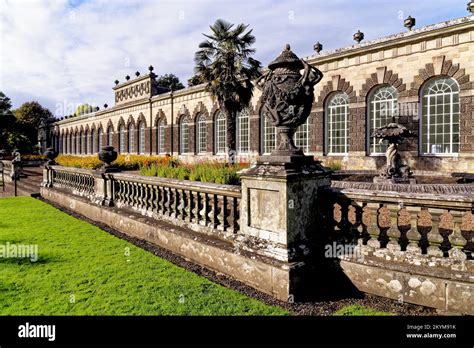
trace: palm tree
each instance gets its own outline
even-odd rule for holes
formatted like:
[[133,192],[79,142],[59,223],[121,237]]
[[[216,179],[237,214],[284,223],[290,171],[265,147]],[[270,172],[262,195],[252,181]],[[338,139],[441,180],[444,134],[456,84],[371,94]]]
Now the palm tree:
[[211,35],[202,34],[208,39],[199,44],[199,49],[195,54],[195,74],[206,86],[206,90],[212,94],[217,100],[221,111],[226,115],[227,133],[227,146],[229,153],[229,162],[236,149],[236,113],[249,106],[253,93],[253,80],[261,76],[261,63],[250,56],[256,52],[251,46],[256,42],[251,30],[247,31],[248,25],[240,24],[235,26],[219,18],[211,27]]

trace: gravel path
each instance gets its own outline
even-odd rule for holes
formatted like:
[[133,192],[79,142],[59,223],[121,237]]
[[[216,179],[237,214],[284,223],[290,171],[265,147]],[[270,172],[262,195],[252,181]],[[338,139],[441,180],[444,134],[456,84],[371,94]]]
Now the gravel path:
[[105,225],[91,220],[81,215],[66,209],[49,201],[40,199],[60,210],[79,219],[86,221],[117,237],[127,241],[152,253],[157,256],[167,260],[174,264],[217,283],[268,304],[284,308],[296,315],[330,315],[337,310],[350,305],[359,305],[379,311],[391,312],[397,315],[419,316],[436,315],[436,311],[433,309],[406,303],[401,303],[389,299],[368,294],[361,294],[360,297],[347,298],[334,301],[308,302],[306,303],[289,303],[283,302],[250,287],[225,275],[216,272],[190,262],[179,256],[167,250],[145,241],[124,234]]

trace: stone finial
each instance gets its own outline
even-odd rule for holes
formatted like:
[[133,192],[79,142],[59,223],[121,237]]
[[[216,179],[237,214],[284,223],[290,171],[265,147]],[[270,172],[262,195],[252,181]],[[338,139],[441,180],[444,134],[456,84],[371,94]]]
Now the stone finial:
[[116,80],[114,81],[116,86],[117,85],[119,84],[119,80]]
[[104,105],[105,110],[108,106],[108,104],[106,102]]
[[364,33],[359,30],[358,31],[358,32],[353,35],[353,38],[359,45],[360,43],[364,38],[365,37]]
[[474,14],[474,0],[472,1],[470,1],[467,5],[467,10],[472,14]]
[[154,68],[151,64],[148,68],[148,69],[151,73],[154,69]]
[[138,71],[136,71],[135,74],[136,77],[139,77],[140,76],[140,72]]
[[128,82],[130,80],[130,76],[128,75],[127,74],[125,78]]
[[410,16],[404,20],[404,27],[409,28],[407,29],[411,31],[416,24],[416,19]]
[[96,106],[95,110],[98,111],[99,111],[100,107],[99,109],[99,106]]
[[323,46],[319,41],[313,46],[313,48],[319,55],[321,51],[322,51],[323,47]]

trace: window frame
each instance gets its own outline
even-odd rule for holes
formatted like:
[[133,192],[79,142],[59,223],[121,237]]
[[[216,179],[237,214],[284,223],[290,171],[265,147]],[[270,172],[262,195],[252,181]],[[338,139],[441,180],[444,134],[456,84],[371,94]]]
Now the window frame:
[[[426,80],[421,87],[419,93],[419,109],[418,113],[419,119],[418,155],[421,157],[442,157],[455,158],[459,157],[461,143],[460,139],[461,131],[460,132],[461,124],[461,111],[460,88],[457,80],[449,76],[437,76]],[[423,100],[426,96],[425,91],[437,82],[443,80],[443,81],[450,80],[453,82],[450,88],[455,87],[457,91],[452,91],[448,93],[436,94],[432,94],[433,97],[450,95],[450,120],[449,124],[450,132],[450,146],[451,152],[447,153],[439,153],[423,152],[423,146],[424,135],[423,128],[424,125],[423,120],[424,116],[423,111],[425,105]],[[454,105],[453,98],[456,93],[458,100],[457,102],[458,106],[458,135],[459,139],[458,146],[458,152],[452,152],[453,148],[453,136],[454,138],[453,123],[454,112],[453,109]],[[428,121],[427,130],[427,139],[429,139],[429,128],[430,124]],[[428,99],[427,108],[428,112],[430,112],[430,99]],[[429,115],[426,116],[429,120]],[[433,116],[440,116],[436,114]]]

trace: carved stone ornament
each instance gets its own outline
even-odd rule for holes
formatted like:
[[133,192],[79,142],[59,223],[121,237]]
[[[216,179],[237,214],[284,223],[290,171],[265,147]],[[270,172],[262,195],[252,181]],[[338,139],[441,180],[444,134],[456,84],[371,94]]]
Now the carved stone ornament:
[[[276,149],[272,152],[272,156],[303,156],[302,150],[297,148],[293,141],[293,136],[299,126],[305,123],[310,114],[314,97],[314,86],[321,81],[323,75],[321,71],[316,68],[311,66],[303,60],[298,58],[290,49],[290,45],[287,44],[285,48],[277,58],[268,65],[269,72],[262,76],[257,82],[257,86],[262,92],[262,104],[261,115],[266,118],[269,123],[277,128],[277,132]],[[304,70],[302,75],[300,70]]]

